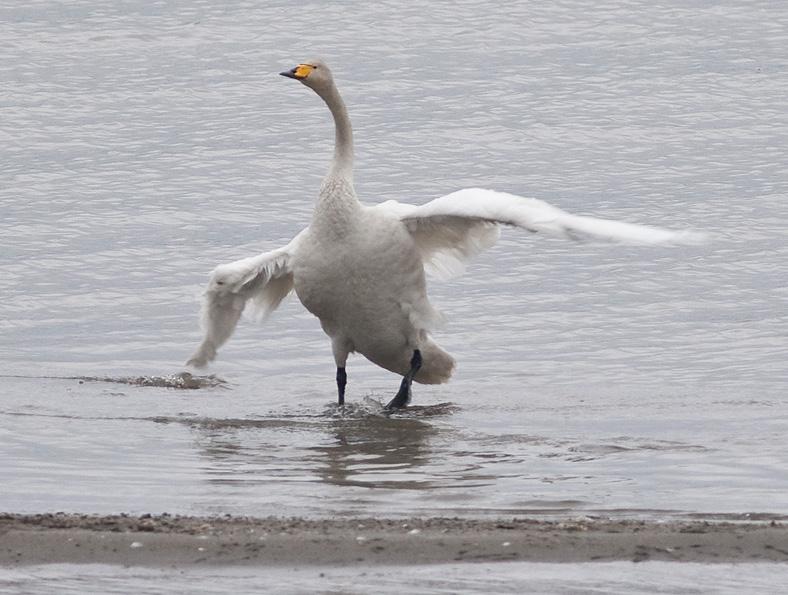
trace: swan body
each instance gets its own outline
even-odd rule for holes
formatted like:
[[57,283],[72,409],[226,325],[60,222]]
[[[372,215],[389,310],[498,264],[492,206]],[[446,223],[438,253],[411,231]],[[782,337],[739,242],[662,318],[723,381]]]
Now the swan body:
[[539,200],[478,188],[464,189],[418,206],[389,201],[372,207],[361,204],[356,196],[352,181],[353,139],[349,117],[326,63],[314,59],[281,74],[311,87],[331,109],[335,124],[335,145],[333,161],[320,189],[310,225],[282,248],[220,266],[213,271],[205,293],[202,314],[204,339],[187,364],[202,367],[215,358],[218,348],[229,338],[247,304],[264,318],[294,289],[301,303],[318,318],[331,343],[336,366],[339,403],[344,403],[347,357],[356,351],[377,365],[403,376],[400,389],[388,408],[404,407],[410,400],[410,382],[439,383],[448,381],[456,364],[453,358],[434,342],[429,333],[441,322],[441,316],[431,305],[427,297],[425,271],[445,279],[460,273],[469,259],[496,242],[502,224],[577,240],[593,239],[640,244],[696,243],[702,239],[698,234],[573,215]]

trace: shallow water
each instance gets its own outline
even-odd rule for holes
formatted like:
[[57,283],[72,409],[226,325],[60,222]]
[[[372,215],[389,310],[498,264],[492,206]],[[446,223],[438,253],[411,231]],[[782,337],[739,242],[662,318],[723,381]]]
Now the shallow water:
[[[2,106],[0,277],[0,449],[4,458],[0,509],[15,512],[161,512],[269,515],[578,515],[768,517],[788,515],[788,408],[788,243],[788,109],[788,7],[776,2],[608,2],[589,10],[586,2],[515,3],[493,10],[481,2],[431,4],[428,11],[405,3],[346,3],[295,10],[288,2],[55,2],[45,0],[0,8]],[[380,412],[399,380],[358,358],[351,360],[348,411],[335,410],[331,350],[317,323],[293,298],[262,327],[244,322],[210,371],[228,384],[188,390],[98,380],[174,375],[197,342],[198,295],[213,265],[281,245],[306,224],[331,148],[331,127],[325,107],[309,91],[275,74],[314,53],[329,59],[351,111],[357,142],[357,191],[367,203],[392,199],[421,202],[471,184],[535,196],[575,212],[710,232],[713,243],[693,248],[632,248],[575,244],[506,230],[503,240],[453,282],[431,284],[433,299],[451,321],[436,337],[458,360],[457,376],[446,386],[417,388],[413,410],[387,417]]]
[[636,594],[703,594],[776,593],[775,586],[788,580],[787,565],[739,564],[706,565],[691,563],[654,562],[634,564],[628,562],[567,564],[498,562],[493,564],[447,564],[403,567],[331,568],[316,567],[266,568],[264,578],[252,568],[214,568],[181,570],[128,568],[99,565],[50,565],[6,571],[0,578],[0,593],[50,594],[81,593],[152,593],[161,594],[193,592],[195,588],[205,594],[248,593],[275,588],[277,593],[402,593],[404,588],[411,593],[435,594],[450,593],[518,593],[576,595],[581,593]]

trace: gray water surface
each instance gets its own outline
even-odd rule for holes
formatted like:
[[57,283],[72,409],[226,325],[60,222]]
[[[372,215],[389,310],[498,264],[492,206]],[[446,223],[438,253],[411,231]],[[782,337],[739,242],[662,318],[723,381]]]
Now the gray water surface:
[[[508,515],[773,518],[788,514],[788,313],[788,108],[788,5],[769,1],[729,2],[516,2],[493,8],[480,1],[433,3],[426,9],[404,2],[295,5],[289,2],[58,2],[42,0],[0,6],[0,367],[1,510],[333,516]],[[199,339],[197,316],[200,291],[212,266],[282,245],[306,225],[332,146],[329,112],[310,91],[275,74],[315,54],[330,62],[353,119],[357,148],[357,192],[369,204],[391,199],[420,203],[463,187],[482,186],[545,199],[572,212],[711,233],[710,245],[686,248],[641,248],[579,244],[509,231],[458,280],[430,285],[434,301],[451,321],[435,338],[458,358],[458,370],[450,385],[416,388],[413,410],[387,418],[379,412],[400,381],[358,357],[351,360],[348,411],[336,411],[331,349],[317,322],[292,298],[263,326],[243,322],[210,371],[229,384],[190,390],[78,379],[177,374]]]
[[10,570],[0,577],[0,592],[49,595],[100,593],[176,594],[196,592],[211,594],[274,592],[288,595],[310,593],[369,593],[396,594],[404,592],[426,594],[483,593],[518,593],[562,595],[577,595],[583,593],[693,595],[697,594],[780,593],[778,586],[788,580],[788,565],[726,564],[708,565],[689,563],[654,562],[635,564],[626,562],[569,564],[499,562],[492,564],[443,564],[406,567],[342,568],[305,567],[299,568],[267,568],[264,575],[252,568],[236,567],[181,570],[132,568],[98,565],[52,565]]

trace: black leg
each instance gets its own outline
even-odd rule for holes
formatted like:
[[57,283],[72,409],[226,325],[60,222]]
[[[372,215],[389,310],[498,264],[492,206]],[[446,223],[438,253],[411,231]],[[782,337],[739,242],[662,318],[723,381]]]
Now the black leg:
[[346,371],[344,367],[338,367],[337,370],[336,377],[338,392],[338,405],[340,406],[344,405],[345,389],[347,382],[347,376]]
[[416,349],[410,362],[411,367],[407,374],[403,377],[399,390],[393,399],[386,405],[385,409],[392,410],[404,408],[411,401],[411,385],[414,377],[422,365],[422,358],[420,350]]

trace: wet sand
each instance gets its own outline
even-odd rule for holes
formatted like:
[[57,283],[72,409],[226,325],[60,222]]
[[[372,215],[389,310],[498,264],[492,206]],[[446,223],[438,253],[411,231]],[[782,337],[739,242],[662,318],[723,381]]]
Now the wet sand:
[[788,561],[788,525],[782,522],[725,523],[697,521],[648,522],[625,520],[587,520],[555,522],[526,519],[504,520],[475,520],[442,518],[400,519],[309,520],[303,519],[129,515],[103,516],[64,514],[24,515],[0,514],[0,566],[54,563],[101,563],[159,567],[201,565],[314,565],[343,566],[359,564],[405,565],[454,562],[529,561],[541,562],[642,561],[648,560],[702,562]]

